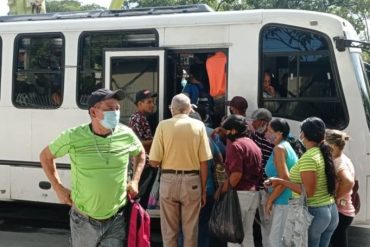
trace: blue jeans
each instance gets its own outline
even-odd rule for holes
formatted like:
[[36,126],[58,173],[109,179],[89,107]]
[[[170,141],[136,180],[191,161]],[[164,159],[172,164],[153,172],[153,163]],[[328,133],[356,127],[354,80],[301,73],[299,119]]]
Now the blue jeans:
[[113,217],[107,220],[102,221],[93,219],[79,212],[73,206],[70,211],[71,245],[73,247],[122,247],[126,246],[126,218],[125,216],[127,207],[122,211]]
[[309,228],[308,233],[308,247],[325,247],[329,246],[330,240],[332,235],[338,224],[339,219],[338,215],[337,206],[334,204],[320,207],[308,207],[309,213],[314,216],[313,220]]

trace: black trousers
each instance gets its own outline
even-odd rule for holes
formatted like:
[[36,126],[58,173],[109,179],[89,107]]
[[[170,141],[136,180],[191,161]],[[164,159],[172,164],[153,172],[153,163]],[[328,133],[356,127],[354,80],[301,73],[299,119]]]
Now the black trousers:
[[346,216],[340,213],[339,214],[339,221],[338,225],[331,238],[331,246],[334,247],[347,247],[348,245],[348,239],[347,234],[348,228],[352,222],[354,218],[352,217]]

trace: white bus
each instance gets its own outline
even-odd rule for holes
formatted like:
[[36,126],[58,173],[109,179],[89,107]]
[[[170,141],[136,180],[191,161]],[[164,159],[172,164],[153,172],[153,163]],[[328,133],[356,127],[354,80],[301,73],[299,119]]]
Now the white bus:
[[[87,96],[95,89],[101,87],[124,90],[126,97],[121,108],[121,120],[124,124],[135,109],[134,98],[137,90],[148,89],[159,93],[156,112],[150,119],[153,129],[159,120],[170,117],[168,108],[171,98],[182,90],[180,82],[193,63],[204,67],[203,80],[206,86],[210,84],[206,63],[211,56],[222,53],[226,59],[226,66],[218,72],[226,74],[226,91],[217,116],[225,111],[223,101],[237,95],[244,96],[249,102],[248,115],[259,107],[269,108],[275,117],[288,119],[294,135],[298,137],[300,121],[310,116],[317,116],[323,119],[328,127],[344,130],[352,137],[345,151],[353,161],[360,185],[359,191],[362,201],[362,209],[356,218],[356,222],[370,222],[370,152],[370,90],[368,76],[361,58],[361,48],[367,45],[356,41],[358,36],[349,22],[334,15],[298,10],[257,10],[226,12],[214,12],[202,5],[169,8],[48,14],[32,16],[0,16],[0,71],[1,75],[0,86],[0,200],[9,201],[15,200],[57,203],[57,198],[40,166],[39,153],[54,137],[67,128],[89,121],[86,102]],[[264,98],[262,92],[262,79],[264,71],[270,71],[273,76],[272,81],[280,97]],[[58,160],[58,170],[65,185],[70,183],[69,162],[66,158]],[[219,122],[215,113],[214,124]]]

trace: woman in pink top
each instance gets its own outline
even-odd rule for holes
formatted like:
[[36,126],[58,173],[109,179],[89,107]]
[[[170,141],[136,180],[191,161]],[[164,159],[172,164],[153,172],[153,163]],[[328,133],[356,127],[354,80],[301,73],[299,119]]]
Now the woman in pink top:
[[334,233],[331,238],[331,242],[332,246],[339,247],[348,247],[347,230],[354,218],[355,214],[355,209],[352,203],[351,199],[352,189],[354,185],[354,180],[355,174],[353,165],[351,161],[343,152],[344,147],[346,142],[349,138],[347,134],[341,131],[337,130],[326,130],[326,140],[332,148],[332,154],[334,162],[335,170],[337,178],[336,187],[336,194],[335,196],[339,214],[339,223]]

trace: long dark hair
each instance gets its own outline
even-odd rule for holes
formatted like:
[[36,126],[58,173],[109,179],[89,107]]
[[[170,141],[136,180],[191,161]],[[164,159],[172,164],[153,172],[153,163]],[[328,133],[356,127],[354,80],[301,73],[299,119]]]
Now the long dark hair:
[[312,141],[317,143],[323,156],[325,164],[325,172],[327,180],[328,193],[333,196],[335,192],[335,178],[336,180],[335,172],[334,163],[332,159],[330,146],[325,142],[325,123],[319,118],[315,117],[311,117],[304,120],[301,124],[301,130],[304,134],[304,136],[307,140]]

